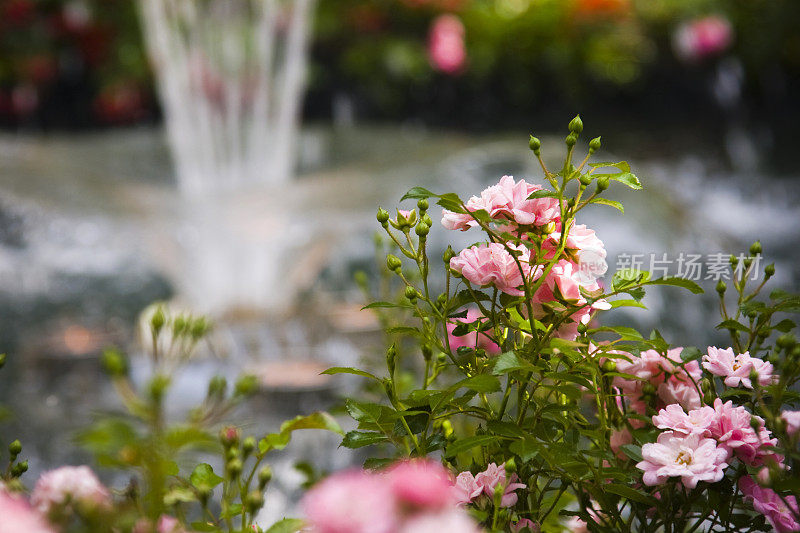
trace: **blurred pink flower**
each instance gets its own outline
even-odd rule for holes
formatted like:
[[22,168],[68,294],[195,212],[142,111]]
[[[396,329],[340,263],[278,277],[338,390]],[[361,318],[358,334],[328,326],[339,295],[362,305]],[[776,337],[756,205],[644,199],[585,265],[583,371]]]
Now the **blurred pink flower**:
[[671,477],[679,477],[686,488],[695,488],[699,481],[707,481],[713,483],[722,479],[727,462],[728,452],[723,447],[718,447],[715,440],[708,438],[703,438],[697,434],[685,435],[668,431],[660,434],[656,443],[645,444],[642,448],[642,454],[643,460],[635,466],[644,471],[643,482],[649,486],[663,484]]
[[[459,347],[480,348],[485,350],[488,355],[496,355],[502,352],[500,346],[489,338],[492,332],[488,331],[484,332],[470,331],[464,335],[457,336],[452,333],[457,327],[457,323],[447,323],[447,330],[450,348],[454,351]],[[479,320],[485,322],[485,318],[476,308],[469,308],[466,317],[455,319],[458,323],[472,323]]]
[[109,508],[111,504],[111,495],[109,491],[98,479],[88,466],[65,466],[43,473],[36,484],[31,497],[31,504],[45,515],[62,506],[76,504],[90,508]]
[[464,510],[456,508],[451,509],[446,509],[436,512],[428,512],[415,515],[406,520],[399,529],[397,533],[444,533],[448,532],[459,533],[481,533],[481,529],[477,525]]
[[523,518],[515,523],[510,524],[510,528],[513,533],[518,533],[522,531],[526,528],[532,533],[537,533],[540,531],[540,527],[533,521],[527,518]]
[[787,411],[782,412],[781,416],[786,422],[786,429],[787,433],[791,436],[797,436],[800,431],[800,410],[796,411]]
[[463,24],[457,16],[450,14],[443,14],[434,20],[429,32],[428,43],[428,54],[431,65],[436,69],[447,74],[456,74],[463,70],[466,64],[467,56],[465,41],[465,29]]
[[738,485],[746,500],[751,502],[755,510],[763,514],[778,533],[786,533],[800,530],[800,525],[793,515],[800,514],[796,497],[791,495],[785,497],[786,502],[772,489],[761,487],[749,476],[744,476],[738,480]]
[[722,349],[714,347],[708,347],[707,354],[703,356],[703,367],[711,373],[724,378],[725,385],[731,387],[742,386],[749,389],[753,388],[750,375],[754,370],[759,376],[758,382],[762,386],[766,386],[774,381],[772,364],[757,358],[751,357],[749,352],[735,355],[732,348]]
[[516,260],[502,243],[490,243],[483,245],[477,245],[463,250],[450,261],[450,267],[459,272],[470,282],[476,285],[483,286],[492,285],[501,291],[514,296],[519,296],[525,293],[518,288],[523,284],[523,273],[527,276],[530,270],[525,250]]
[[673,46],[678,56],[685,61],[697,61],[719,55],[731,46],[733,39],[733,30],[729,21],[718,14],[709,16],[684,23],[679,26],[673,37]]
[[301,503],[312,531],[316,533],[393,533],[397,527],[397,509],[391,486],[379,476],[360,470],[353,470],[335,474],[319,483],[306,494]]
[[612,430],[610,437],[610,447],[617,457],[624,460],[627,456],[621,451],[621,446],[632,443],[632,436],[628,428],[618,429]]
[[0,533],[54,533],[54,531],[49,525],[44,518],[33,509],[24,498],[0,490]]
[[588,533],[588,526],[587,522],[576,516],[572,516],[565,524],[565,526],[568,532],[573,533]]
[[402,461],[391,467],[386,474],[394,497],[403,505],[431,509],[441,509],[453,505],[456,500],[456,496],[450,474],[442,465],[435,461],[422,459],[415,459]]

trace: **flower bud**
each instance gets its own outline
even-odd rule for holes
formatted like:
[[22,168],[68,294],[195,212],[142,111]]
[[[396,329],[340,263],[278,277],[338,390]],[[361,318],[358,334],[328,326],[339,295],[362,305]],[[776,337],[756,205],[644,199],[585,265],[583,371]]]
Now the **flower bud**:
[[396,368],[397,350],[396,344],[393,343],[387,350],[386,360],[390,378],[394,375],[395,369]]
[[29,465],[27,460],[15,464],[11,470],[13,477],[19,477],[23,474],[28,471]]
[[152,332],[156,336],[159,334],[165,323],[166,319],[163,307],[160,305],[158,305],[155,310],[150,320],[150,324]]
[[700,388],[704,396],[714,396],[715,392],[712,381],[707,378],[704,378],[699,381]]
[[412,286],[406,286],[405,291],[405,297],[411,301],[412,303],[417,300],[417,299],[419,295],[417,289]]
[[568,127],[571,132],[576,134],[580,134],[583,130],[583,123],[579,115],[571,120]]
[[540,153],[541,143],[539,139],[531,135],[530,137],[529,144],[529,148],[538,156]]
[[716,286],[716,290],[721,297],[725,294],[727,287],[725,282],[721,279],[717,282]]
[[754,388],[758,386],[759,384],[759,373],[754,369],[752,369],[749,375],[749,378]]
[[249,374],[247,374],[240,377],[235,384],[234,389],[234,395],[236,396],[245,397],[254,394],[258,388],[258,380],[256,376]]
[[20,440],[15,440],[9,445],[8,449],[13,461],[22,451],[22,446]]
[[616,370],[617,366],[616,362],[612,360],[607,360],[603,362],[602,366],[602,370],[605,372],[613,372]]
[[429,204],[428,200],[423,198],[423,199],[418,200],[417,205],[417,206],[420,210],[421,211],[425,211],[429,208]]
[[242,446],[243,456],[247,457],[254,451],[257,445],[257,440],[253,436],[249,436],[242,441]]
[[448,246],[444,253],[442,257],[443,261],[448,266],[452,258],[456,255],[454,251],[451,246]]
[[442,428],[445,439],[449,439],[453,436],[454,432],[451,421],[447,419],[442,422]]
[[419,236],[421,237],[425,237],[429,232],[429,226],[423,222],[420,222],[416,227],[415,229],[415,233]]
[[447,355],[445,353],[441,352],[437,355],[437,361],[441,364],[442,364],[446,363],[447,359]]
[[104,369],[111,377],[125,377],[128,373],[128,365],[127,360],[122,353],[115,349],[111,348],[105,350],[102,355],[101,362]]
[[604,190],[608,189],[609,185],[610,185],[610,181],[608,176],[603,176],[597,179],[597,191],[600,192],[604,191]]
[[207,396],[211,398],[212,397],[224,397],[227,389],[227,379],[223,376],[214,376],[209,382]]
[[389,213],[385,210],[383,208],[379,208],[376,217],[378,222],[382,224],[382,225],[386,225],[387,224],[390,217]]
[[580,335],[584,335],[586,333],[588,329],[587,325],[580,322],[579,322],[577,326],[577,331]]
[[220,432],[219,437],[220,441],[226,449],[232,448],[238,445],[240,436],[239,430],[236,427],[230,426],[223,428]]
[[761,254],[762,250],[762,246],[760,242],[761,241],[755,241],[751,246],[749,250],[751,255],[754,256]]
[[582,174],[579,179],[580,183],[584,186],[586,186],[590,185],[593,179],[591,175],[587,174]]
[[565,139],[565,143],[569,148],[574,147],[577,142],[577,134],[573,133],[570,133]]
[[160,375],[155,375],[150,381],[148,385],[148,393],[153,402],[157,403],[161,403],[169,387],[171,381],[168,376]]
[[427,344],[423,344],[421,347],[421,351],[425,361],[429,361],[431,359],[432,355],[432,351],[431,347]]
[[401,271],[402,264],[401,260],[396,256],[392,254],[387,254],[387,267],[390,271],[397,272]]
[[653,396],[656,394],[656,390],[655,386],[651,383],[647,382],[649,383],[645,383],[642,387],[642,394],[646,396]]
[[555,222],[549,222],[549,223],[542,227],[542,232],[545,234],[550,234],[554,232],[556,230],[556,226]]
[[231,477],[232,478],[237,478],[241,474],[243,467],[242,461],[238,458],[235,458],[227,462],[226,466],[226,470]]
[[776,340],[776,346],[783,349],[787,350],[787,351],[794,347],[796,343],[796,338],[792,334],[788,333],[778,337]]
[[729,262],[733,267],[737,266],[738,262],[738,258],[735,255],[731,254],[729,258]]
[[198,340],[204,337],[208,332],[211,328],[211,324],[209,322],[206,318],[201,316],[192,322],[190,328],[190,334],[194,340]]
[[262,491],[271,480],[273,475],[271,467],[268,465],[266,465],[260,469],[258,473],[258,481],[259,487]]
[[761,422],[757,418],[753,416],[750,420],[750,425],[753,430],[758,434],[760,430],[761,426]]
[[516,463],[513,457],[508,459],[505,463],[504,467],[507,474],[509,475],[517,471]]
[[255,514],[264,504],[264,497],[262,492],[258,490],[253,490],[247,494],[246,505],[250,513]]
[[767,279],[771,277],[775,274],[775,266],[774,264],[770,264],[766,266],[764,270],[765,276]]
[[590,141],[589,146],[589,153],[592,154],[601,148],[601,137],[599,136]]
[[229,461],[238,458],[240,455],[238,448],[234,447],[230,447],[232,448],[227,449],[226,455],[226,459]]
[[426,213],[421,218],[422,222],[424,222],[429,228],[433,226],[433,222],[430,216]]

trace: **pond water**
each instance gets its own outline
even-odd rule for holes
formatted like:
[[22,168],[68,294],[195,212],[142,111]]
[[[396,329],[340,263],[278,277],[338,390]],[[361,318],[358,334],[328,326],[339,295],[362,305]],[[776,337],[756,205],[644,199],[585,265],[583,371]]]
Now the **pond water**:
[[[356,268],[374,271],[372,238],[376,206],[392,208],[407,189],[418,184],[435,191],[455,191],[467,198],[506,174],[529,178],[539,176],[522,131],[482,137],[404,127],[308,128],[302,134],[300,176],[288,185],[270,189],[254,188],[201,203],[185,201],[176,190],[162,133],[147,129],[71,137],[0,137],[0,350],[9,353],[9,365],[0,375],[0,400],[16,412],[2,434],[22,437],[33,475],[57,464],[87,460],[70,442],[75,430],[90,421],[93,411],[117,406],[96,357],[106,345],[118,345],[138,354],[134,324],[138,312],[152,300],[174,298],[190,307],[217,313],[220,325],[211,340],[226,359],[202,359],[188,367],[175,386],[169,402],[176,416],[205,393],[196,385],[217,372],[233,378],[242,370],[258,368],[274,380],[266,391],[243,409],[239,416],[254,432],[276,430],[281,419],[324,406],[353,382],[308,382],[305,387],[285,384],[280,376],[309,378],[309,369],[381,359],[374,321],[354,313],[362,299],[351,278]],[[717,151],[703,146],[671,147],[628,136],[602,159],[627,158],[646,188],[640,192],[612,186],[611,197],[624,201],[625,215],[605,206],[588,209],[580,221],[594,228],[607,245],[611,273],[620,259],[640,253],[646,269],[651,256],[671,261],[671,275],[681,254],[728,254],[744,252],[755,239],[762,239],[767,261],[778,266],[772,285],[796,290],[800,280],[800,183],[795,175],[732,171]],[[675,345],[724,343],[724,336],[714,330],[717,306],[713,280],[700,281],[710,293],[698,298],[671,287],[651,291],[645,300],[649,310],[615,311],[607,321],[632,323],[646,331],[655,326]],[[292,460],[313,458],[320,468],[336,470],[359,459],[346,450],[320,454],[321,449],[335,450],[336,438],[299,437],[297,445],[275,463],[277,473],[288,481],[273,490],[265,511],[271,518],[289,509],[301,477],[291,469]],[[434,228],[428,241],[437,257],[449,242],[457,249],[478,237]],[[562,154],[561,137],[543,137],[544,153]],[[143,381],[147,367],[140,357],[133,375]]]

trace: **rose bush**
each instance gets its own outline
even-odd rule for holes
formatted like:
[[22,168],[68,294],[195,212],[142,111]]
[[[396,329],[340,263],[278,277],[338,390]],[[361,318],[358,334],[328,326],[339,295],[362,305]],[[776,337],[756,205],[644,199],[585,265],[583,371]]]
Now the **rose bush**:
[[[389,340],[384,371],[339,367],[328,369],[327,374],[355,374],[369,383],[360,397],[346,399],[343,406],[358,426],[346,434],[329,414],[315,413],[285,422],[277,432],[256,438],[225,424],[232,407],[254,389],[253,377],[243,376],[229,393],[225,379],[213,378],[205,401],[181,423],[167,424],[163,404],[171,379],[211,327],[206,319],[155,305],[142,320],[153,363],[151,380],[138,390],[128,377],[127,358],[114,350],[103,358],[128,414],[99,420],[80,437],[101,463],[130,470],[137,481],[115,496],[86,467],[64,467],[42,475],[28,501],[20,478],[27,469],[19,442],[13,442],[0,494],[0,533],[85,531],[112,532],[264,531],[254,522],[273,474],[266,462],[269,453],[287,447],[295,430],[320,429],[340,433],[344,447],[369,451],[364,467],[337,473],[315,482],[301,502],[304,517],[284,519],[266,530],[272,533],[303,531],[322,533],[399,533],[507,531],[697,532],[799,530],[800,394],[794,390],[800,376],[800,347],[791,333],[800,297],[777,290],[763,298],[762,289],[776,271],[771,264],[756,274],[761,245],[754,242],[748,258],[731,258],[733,296],[723,281],[716,286],[722,320],[717,328],[731,333],[729,347],[675,348],[656,330],[646,336],[629,327],[604,325],[601,315],[622,307],[642,307],[646,289],[660,284],[702,293],[695,282],[675,277],[654,279],[645,271],[623,269],[604,282],[606,249],[595,231],[575,221],[580,211],[591,206],[623,207],[605,195],[613,181],[638,190],[642,186],[627,163],[589,163],[601,140],[592,138],[585,158],[574,156],[583,123],[577,117],[570,123],[563,166],[552,172],[541,158],[541,142],[532,136],[529,145],[540,164],[548,188],[508,176],[465,202],[454,193],[437,194],[417,186],[402,199],[416,202],[414,209],[398,209],[396,218],[381,208],[376,216],[393,248],[385,259],[384,283],[393,279],[400,290],[365,307],[380,313]],[[476,242],[458,253],[448,247],[441,262],[428,256],[428,236],[434,225],[430,202],[442,206],[441,223],[445,230],[474,232]],[[176,459],[215,445],[221,453],[219,472],[204,462],[183,473]]]

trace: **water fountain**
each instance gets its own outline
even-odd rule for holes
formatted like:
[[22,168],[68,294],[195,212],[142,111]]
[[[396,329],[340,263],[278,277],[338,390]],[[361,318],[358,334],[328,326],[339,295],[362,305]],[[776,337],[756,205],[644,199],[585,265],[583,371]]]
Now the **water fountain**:
[[154,68],[165,117],[166,132],[174,163],[181,197],[175,201],[174,219],[168,221],[176,230],[174,237],[181,253],[174,255],[171,270],[181,295],[194,308],[217,314],[239,309],[277,311],[288,307],[294,290],[281,276],[288,268],[286,257],[300,244],[290,232],[289,212],[283,200],[292,173],[305,75],[307,39],[313,0],[140,0],[145,39]]

